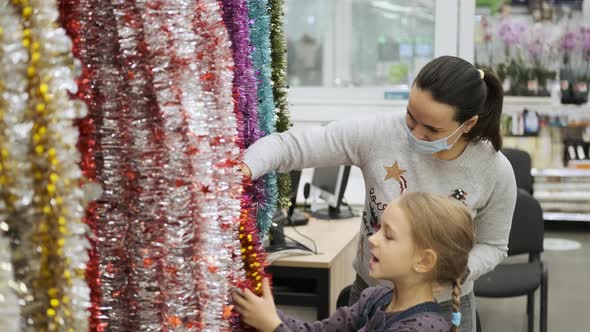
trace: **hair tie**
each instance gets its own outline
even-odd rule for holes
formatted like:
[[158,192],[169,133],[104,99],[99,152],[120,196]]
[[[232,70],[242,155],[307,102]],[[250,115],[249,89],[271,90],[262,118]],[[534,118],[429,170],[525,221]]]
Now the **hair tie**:
[[478,69],[479,75],[480,73],[480,77],[483,81],[485,75],[484,71],[480,69]]
[[451,317],[451,321],[454,326],[459,326],[461,322],[461,313],[459,312],[453,312]]

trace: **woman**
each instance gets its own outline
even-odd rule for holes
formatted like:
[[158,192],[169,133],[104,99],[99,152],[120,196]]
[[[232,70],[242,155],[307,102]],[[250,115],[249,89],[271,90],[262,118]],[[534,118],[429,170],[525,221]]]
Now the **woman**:
[[[365,179],[366,196],[357,254],[353,262],[357,275],[351,293],[351,304],[357,301],[362,289],[378,284],[369,274],[370,253],[367,239],[380,229],[380,217],[388,203],[407,191],[431,192],[455,198],[467,206],[474,217],[477,241],[469,256],[468,267],[462,286],[464,296],[461,301],[462,327],[464,331],[475,331],[475,307],[473,291],[473,280],[490,271],[506,257],[509,232],[516,199],[516,184],[511,166],[501,152],[500,120],[503,100],[502,85],[493,74],[479,70],[466,61],[456,57],[444,56],[429,62],[420,72],[411,89],[406,114],[386,114],[362,121],[347,121],[335,122],[325,127],[297,129],[265,137],[251,146],[244,154],[245,172],[255,179],[270,171],[286,172],[295,169],[341,165],[346,164],[359,166]],[[451,287],[443,287],[437,299],[444,315],[451,317]]]

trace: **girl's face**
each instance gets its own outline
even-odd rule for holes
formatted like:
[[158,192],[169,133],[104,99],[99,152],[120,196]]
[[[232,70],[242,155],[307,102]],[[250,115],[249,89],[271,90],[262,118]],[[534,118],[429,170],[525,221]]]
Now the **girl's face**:
[[420,89],[414,84],[410,92],[406,115],[406,122],[413,136],[420,140],[431,141],[447,137],[450,144],[456,141],[464,132],[469,130],[474,124],[470,119],[460,130],[456,130],[462,125],[454,120],[455,112],[454,108],[449,105],[435,101],[432,97],[429,91]]
[[369,238],[371,249],[372,258],[370,264],[370,275],[372,278],[393,281],[400,279],[413,274],[415,266],[419,262],[420,258],[413,242],[411,235],[411,227],[402,210],[399,208],[397,203],[393,203],[388,205],[383,214],[381,220],[381,226],[380,230]]

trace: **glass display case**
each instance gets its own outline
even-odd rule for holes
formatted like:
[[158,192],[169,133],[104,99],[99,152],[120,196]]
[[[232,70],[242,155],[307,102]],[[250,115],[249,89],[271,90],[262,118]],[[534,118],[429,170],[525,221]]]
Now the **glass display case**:
[[434,1],[411,2],[407,1],[384,0],[378,1],[357,0],[353,2],[352,38],[355,42],[351,43],[352,64],[352,85],[357,86],[377,86],[397,84],[410,84],[419,69],[434,57]]
[[323,58],[326,42],[330,37],[328,33],[332,26],[333,16],[331,0],[326,1],[310,0],[287,0],[285,3],[285,16],[284,20],[287,43],[287,55],[289,84],[292,86],[321,86],[323,81],[323,74],[325,70],[323,63]]
[[376,87],[411,83],[413,78],[422,66],[434,57],[435,11],[435,0],[424,0],[411,2],[399,0],[285,0],[285,30],[287,38],[289,83],[291,87]]

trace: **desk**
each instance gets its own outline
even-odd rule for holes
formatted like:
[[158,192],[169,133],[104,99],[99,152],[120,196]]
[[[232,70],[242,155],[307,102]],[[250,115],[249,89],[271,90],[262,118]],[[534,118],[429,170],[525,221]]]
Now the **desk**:
[[[322,220],[311,218],[308,224],[304,226],[297,226],[298,231],[316,242],[318,255],[293,256],[277,259],[268,268],[274,279],[274,295],[276,304],[313,307],[317,307],[317,316],[318,320],[326,318],[335,311],[337,298],[341,290],[354,282],[355,274],[352,263],[356,251],[361,218],[355,217],[350,219],[334,220]],[[298,234],[291,226],[285,226],[284,230],[286,235],[308,246],[313,249],[313,244],[307,239]],[[289,283],[294,287],[288,288]]]

